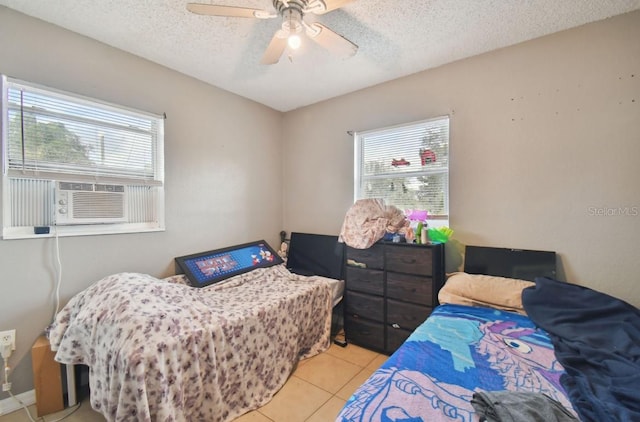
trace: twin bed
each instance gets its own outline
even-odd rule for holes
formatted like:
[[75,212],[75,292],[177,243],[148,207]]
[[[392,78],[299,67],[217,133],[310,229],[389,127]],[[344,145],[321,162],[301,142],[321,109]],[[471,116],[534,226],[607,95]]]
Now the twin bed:
[[[195,263],[191,271],[203,270],[193,281],[181,274],[161,280],[145,274],[127,273],[108,276],[73,297],[57,316],[49,331],[49,338],[57,360],[65,364],[81,364],[89,366],[90,405],[111,421],[228,421],[267,403],[284,384],[300,359],[315,355],[329,348],[332,308],[342,295],[342,281],[316,275],[306,276],[295,274],[273,257],[275,253],[262,241],[183,258],[176,261]],[[211,276],[216,271],[223,277],[238,273],[216,284]],[[243,265],[245,251],[250,251],[249,259]],[[192,287],[202,281],[208,286],[201,288]],[[240,266],[250,271],[237,271]]]

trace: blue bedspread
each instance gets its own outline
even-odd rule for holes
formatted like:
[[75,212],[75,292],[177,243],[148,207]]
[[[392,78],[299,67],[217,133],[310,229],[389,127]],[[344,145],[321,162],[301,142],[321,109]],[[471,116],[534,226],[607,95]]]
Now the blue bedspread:
[[337,421],[431,422],[436,421],[472,421],[475,413],[469,401],[475,391],[495,391],[508,390],[546,393],[569,409],[572,408],[558,379],[565,372],[554,356],[552,345],[547,334],[536,327],[528,318],[518,314],[491,309],[453,305],[440,305],[431,315],[387,361],[354,393],[338,416]]
[[544,278],[537,278],[535,287],[523,290],[523,305],[532,320],[549,332],[555,348],[558,359],[567,370],[561,379],[581,420],[602,422],[611,421],[640,421],[640,311],[626,302],[587,288]]

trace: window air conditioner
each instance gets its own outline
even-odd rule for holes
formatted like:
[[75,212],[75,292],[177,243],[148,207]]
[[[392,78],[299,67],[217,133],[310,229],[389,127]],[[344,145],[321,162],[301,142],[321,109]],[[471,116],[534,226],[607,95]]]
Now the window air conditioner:
[[55,225],[103,224],[127,222],[127,188],[123,185],[116,185],[66,182],[55,182]]

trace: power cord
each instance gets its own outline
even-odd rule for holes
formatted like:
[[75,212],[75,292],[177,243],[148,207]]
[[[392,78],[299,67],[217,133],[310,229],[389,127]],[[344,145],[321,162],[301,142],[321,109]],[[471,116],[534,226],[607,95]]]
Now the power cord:
[[12,349],[10,344],[4,344],[0,346],[1,348],[0,352],[4,361],[4,382],[2,385],[2,390],[6,392],[22,406],[26,411],[31,422],[36,422],[32,417],[25,404],[11,393],[11,384],[9,381],[10,366],[9,368],[8,360],[11,355]]
[[[39,422],[34,419],[33,418],[28,408],[25,403],[23,403],[20,399],[13,395],[11,391],[9,391],[9,393],[10,397],[11,397],[19,403],[26,413],[28,417],[31,422]],[[39,420],[42,421],[42,418]]]
[[27,414],[28,417],[31,422],[57,422],[61,421],[65,419],[77,411],[81,407],[81,403],[76,404],[72,410],[68,413],[60,418],[48,421],[44,417],[39,417],[37,420],[33,418],[26,404],[17,397],[13,395],[11,391],[9,391],[9,395],[18,402]]
[[62,417],[60,418],[48,421],[43,418],[45,417],[41,417],[42,422],[57,422],[61,421],[65,419],[74,413],[80,408],[82,403],[80,401],[79,403],[75,405],[71,411]]
[[[0,353],[4,361],[4,382],[2,385],[2,390],[8,393],[10,397],[17,401],[27,414],[28,417],[31,422],[58,422],[65,419],[77,411],[80,407],[82,402],[77,403],[70,412],[58,419],[48,421],[41,417],[38,420],[34,419],[29,410],[27,405],[12,393],[9,378],[10,368],[8,364],[8,360],[12,353],[12,349],[11,345],[0,345]],[[52,319],[55,323],[55,319],[59,311],[60,305],[60,289],[62,281],[62,268],[60,256],[59,237],[57,229],[54,225],[55,246],[57,269],[57,277],[55,289],[55,310]]]
[[2,356],[4,363],[4,382],[2,385],[2,390],[10,395],[10,397],[17,401],[27,414],[28,417],[31,422],[57,422],[61,421],[69,416],[79,409],[81,403],[79,403],[66,415],[58,419],[51,421],[46,421],[42,416],[38,421],[33,418],[26,404],[13,394],[11,390],[11,384],[9,375],[11,370],[8,361],[12,353],[12,349],[11,344],[2,344],[0,347],[0,355]]
[[4,382],[2,385],[2,391],[10,391],[11,387],[11,383],[9,381],[9,376],[10,368],[8,364],[8,360],[12,353],[12,345],[8,342],[0,345],[0,354],[4,361]]
[[53,317],[53,321],[55,321],[55,318],[59,310],[60,302],[60,289],[62,281],[62,268],[60,256],[59,238],[57,230],[57,226],[54,226],[55,244],[57,268],[58,269],[56,285],[55,294],[55,304],[56,304],[54,313]]

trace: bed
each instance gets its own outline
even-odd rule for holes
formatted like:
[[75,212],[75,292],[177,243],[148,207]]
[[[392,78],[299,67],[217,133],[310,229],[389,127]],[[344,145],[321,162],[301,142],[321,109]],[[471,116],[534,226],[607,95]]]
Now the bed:
[[[185,274],[159,279],[146,274],[124,273],[107,276],[73,297],[57,316],[48,333],[57,361],[66,364],[80,364],[89,366],[90,401],[93,408],[103,414],[108,421],[228,421],[267,403],[284,384],[299,360],[319,353],[329,348],[332,307],[341,295],[340,281],[320,276],[303,276],[290,272],[283,263],[253,269],[201,288],[194,287]],[[226,254],[232,247],[223,249]]]
[[[537,270],[527,265],[519,265],[535,282],[501,276],[514,274],[504,269],[504,261],[500,261],[500,275],[457,273],[449,277],[439,296],[441,303],[394,354],[357,389],[337,416],[336,421],[383,421],[387,422],[476,421],[493,414],[489,420],[548,421],[632,421],[640,420],[640,313],[636,308],[620,300],[590,289],[557,281],[549,277],[533,277]],[[492,272],[486,266],[479,271]]]

